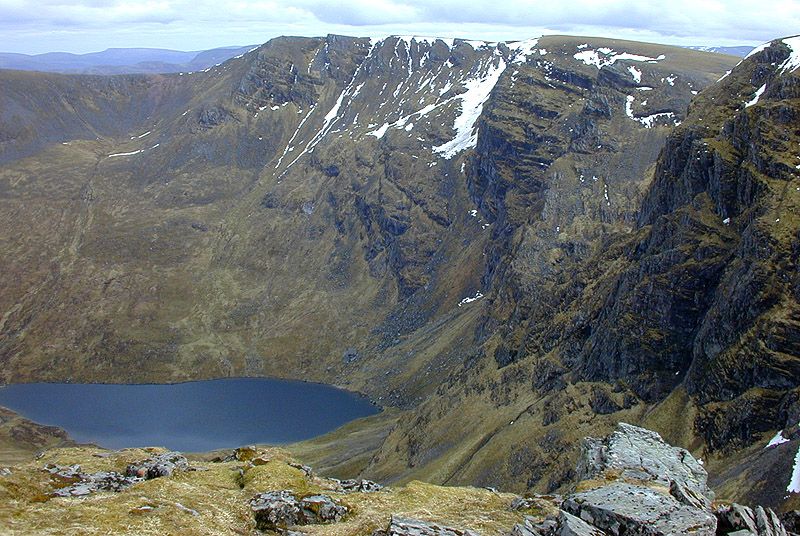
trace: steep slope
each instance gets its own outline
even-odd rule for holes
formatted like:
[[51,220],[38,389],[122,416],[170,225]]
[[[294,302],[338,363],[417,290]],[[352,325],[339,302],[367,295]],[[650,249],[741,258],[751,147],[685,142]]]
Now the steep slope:
[[[31,117],[8,113],[3,132],[22,127],[41,136],[17,136],[3,153],[3,223],[9,232],[4,249],[1,344],[5,379],[144,380],[168,381],[219,375],[284,375],[348,384],[406,405],[422,398],[464,359],[462,345],[470,346],[481,308],[458,303],[486,287],[484,245],[504,228],[507,208],[488,207],[495,184],[468,184],[475,168],[484,164],[467,157],[479,131],[511,128],[521,151],[533,142],[563,152],[592,152],[599,137],[622,140],[642,132],[645,155],[629,176],[637,176],[651,164],[669,126],[681,117],[693,86],[702,87],[727,65],[725,58],[676,48],[552,37],[509,45],[392,37],[380,42],[333,36],[324,39],[282,38],[210,71],[187,76],[90,78],[50,76],[45,86],[38,74],[7,73],[16,90],[4,93],[4,110],[37,110],[28,99],[42,86],[84,98],[88,112],[69,100],[61,109],[42,109]],[[129,115],[100,114],[106,86],[131,80],[145,88],[130,95]],[[527,140],[519,125],[538,116],[574,121],[547,139]],[[631,217],[632,207],[609,210],[608,224]],[[543,99],[517,118],[513,107],[530,99]],[[589,180],[586,196],[602,193],[606,182]],[[77,127],[47,130],[46,116]],[[518,173],[550,164],[547,158],[529,161]],[[622,164],[604,156],[595,173]],[[535,199],[519,197],[519,219]],[[47,139],[61,142],[24,159]],[[599,131],[594,116],[609,124],[609,136]],[[648,94],[628,105],[626,93]],[[585,93],[579,108],[571,112],[572,99]],[[602,45],[627,47],[627,57]]]
[[[503,244],[492,280],[494,288],[484,332],[491,335],[469,370],[456,375],[438,393],[405,418],[375,460],[375,474],[388,475],[402,468],[414,474],[429,472],[446,482],[525,482],[537,489],[556,489],[571,476],[568,460],[576,438],[589,430],[603,430],[619,419],[643,422],[704,452],[721,477],[714,482],[744,500],[796,504],[796,495],[787,495],[797,441],[781,444],[782,455],[761,449],[777,428],[785,428],[787,440],[796,434],[798,385],[797,263],[798,239],[798,109],[797,38],[762,46],[717,84],[701,93],[693,102],[688,116],[668,139],[644,198],[631,200],[629,226],[610,227],[606,235],[581,245],[580,218],[548,222],[550,229],[567,229],[561,243],[547,240],[542,224],[552,212],[544,200],[541,220],[517,225],[508,217],[509,245]],[[495,166],[479,168],[473,183],[502,174]],[[476,158],[496,161],[483,135]],[[528,187],[513,177],[499,192]],[[505,169],[518,170],[523,160],[514,159]],[[561,186],[555,194],[564,197],[570,188]]]

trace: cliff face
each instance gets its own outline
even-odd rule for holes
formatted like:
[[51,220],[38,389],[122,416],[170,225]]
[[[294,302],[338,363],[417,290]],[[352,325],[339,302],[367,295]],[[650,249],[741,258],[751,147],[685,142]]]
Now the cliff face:
[[[399,448],[412,475],[431,471],[446,482],[522,482],[541,490],[556,489],[573,476],[564,460],[574,451],[575,430],[606,429],[618,419],[630,418],[653,425],[673,437],[684,437],[708,456],[713,467],[727,475],[714,483],[739,482],[738,497],[778,504],[785,500],[791,470],[786,461],[759,450],[777,427],[794,431],[797,419],[797,195],[797,78],[792,69],[791,41],[778,42],[747,59],[720,82],[696,97],[681,125],[670,134],[654,168],[652,183],[639,182],[641,197],[631,196],[628,214],[606,223],[601,212],[614,204],[614,197],[595,205],[602,216],[586,227],[587,209],[563,184],[550,193],[548,180],[533,181],[529,169],[523,182],[512,175],[528,162],[506,149],[497,130],[486,129],[475,152],[479,167],[471,184],[493,192],[494,205],[480,205],[497,216],[492,255],[486,277],[494,287],[479,333],[487,337],[480,356],[469,362],[470,368],[452,378],[439,398],[431,398],[416,410],[403,431],[390,435],[385,451],[375,458],[377,473]],[[514,220],[513,204],[524,195],[533,211],[530,221]],[[776,476],[770,484],[762,479],[766,471]],[[627,149],[625,155],[642,155],[642,150]],[[526,158],[538,149],[526,147]]]
[[[0,123],[0,221],[7,232],[0,249],[0,356],[3,380],[170,381],[232,375],[272,375],[324,381],[365,391],[377,400],[407,409],[365,470],[372,476],[554,489],[569,480],[578,437],[607,430],[620,419],[642,423],[716,451],[754,444],[763,432],[797,421],[797,246],[796,198],[797,75],[782,66],[793,49],[779,42],[758,52],[711,86],[737,59],[678,48],[621,41],[551,36],[513,44],[395,37],[380,41],[330,36],[323,38],[281,38],[205,72],[184,75],[103,78],[3,73]],[[36,91],[54,107],[35,112]],[[50,116],[64,127],[45,127]]]

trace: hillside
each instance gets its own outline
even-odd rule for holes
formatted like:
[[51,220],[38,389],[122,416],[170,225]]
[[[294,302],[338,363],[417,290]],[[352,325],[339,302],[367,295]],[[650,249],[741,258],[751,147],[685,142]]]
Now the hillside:
[[113,48],[98,52],[79,54],[60,52],[54,52],[39,54],[0,53],[0,69],[7,69],[74,74],[100,74],[104,75],[144,73],[178,73],[204,70],[224,61],[252,50],[254,46],[237,47],[219,47],[211,50],[186,52],[164,49],[140,48]]
[[[560,489],[570,481],[579,437],[607,432],[620,420],[643,423],[701,453],[721,475],[739,453],[737,478],[748,470],[767,438],[797,422],[797,235],[795,182],[797,82],[790,45],[777,43],[752,55],[719,82],[737,58],[681,48],[606,39],[551,36],[512,44],[393,36],[382,41],[330,36],[323,38],[280,38],[206,72],[188,75],[91,77],[0,72],[0,222],[7,231],[0,247],[0,356],[2,381],[173,381],[224,376],[276,376],[318,380],[357,390],[402,411],[383,442],[351,469],[384,481],[424,478],[435,483],[491,485],[515,491]],[[758,491],[765,504],[781,503],[781,488]]]

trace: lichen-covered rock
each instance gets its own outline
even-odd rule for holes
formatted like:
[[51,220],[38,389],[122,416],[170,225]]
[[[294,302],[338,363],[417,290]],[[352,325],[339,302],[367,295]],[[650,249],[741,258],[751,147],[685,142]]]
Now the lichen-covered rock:
[[44,468],[64,485],[53,491],[51,495],[59,497],[79,497],[102,491],[120,492],[136,483],[143,481],[143,477],[133,476],[127,476],[111,471],[102,471],[94,473],[82,473],[80,465],[63,466],[49,465]]
[[290,526],[299,524],[300,520],[300,508],[297,500],[293,493],[289,491],[281,490],[283,491],[273,491],[256,495],[250,502],[256,521],[256,527],[260,530],[270,530],[285,529]]
[[713,494],[707,485],[707,472],[699,462],[685,449],[668,445],[658,433],[625,423],[619,423],[615,432],[602,439],[586,438],[582,445],[582,452],[577,467],[578,480],[595,478],[610,470],[621,471],[620,477],[653,482],[669,487],[674,481],[678,500],[707,504],[709,498],[713,498]]
[[383,489],[383,486],[371,480],[359,479],[350,479],[344,480],[332,479],[344,493],[350,493],[355,492],[368,493],[377,492]]
[[308,496],[298,500],[294,493],[288,490],[279,490],[259,494],[251,499],[250,504],[256,520],[256,525],[259,530],[283,530],[295,525],[302,525],[338,522],[348,513],[348,508],[333,501],[330,497],[323,495],[316,495]]
[[151,457],[145,460],[128,465],[126,472],[126,476],[148,479],[170,476],[176,471],[184,471],[189,469],[189,465],[188,461],[183,455],[178,452],[168,452]]
[[696,536],[715,536],[717,521],[713,515],[706,511],[681,504],[672,496],[647,487],[634,485],[623,482],[614,482],[592,490],[573,494],[564,501],[563,506],[565,510],[609,534],[616,535],[639,535],[662,536],[684,534],[692,534]]
[[420,520],[393,515],[390,522],[389,527],[385,530],[380,530],[373,532],[373,536],[480,536],[476,532],[469,530],[465,530],[441,525],[431,522],[425,522]]
[[312,495],[304,498],[300,500],[301,516],[306,524],[335,522],[339,521],[346,515],[348,511],[347,507],[337,504],[329,497],[325,495]]

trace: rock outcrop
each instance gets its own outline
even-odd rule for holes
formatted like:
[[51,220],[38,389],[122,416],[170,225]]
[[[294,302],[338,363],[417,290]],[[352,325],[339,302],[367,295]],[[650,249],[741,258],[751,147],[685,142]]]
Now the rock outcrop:
[[480,536],[472,530],[464,530],[438,524],[400,516],[393,515],[387,529],[374,531],[372,536]]
[[139,477],[145,479],[152,479],[166,476],[170,476],[177,471],[184,471],[189,469],[189,463],[185,456],[178,452],[167,452],[142,461],[131,464],[126,468],[126,476],[133,477]]
[[101,491],[120,492],[137,483],[156,478],[168,477],[177,471],[185,471],[190,469],[188,461],[183,455],[177,452],[166,452],[129,465],[124,474],[113,471],[102,471],[91,473],[84,473],[79,465],[64,466],[54,465],[46,465],[45,470],[51,474],[61,485],[53,491],[53,496],[70,497],[78,497]]
[[304,497],[298,499],[292,491],[285,490],[260,493],[251,499],[250,504],[256,523],[256,527],[260,530],[285,530],[291,526],[338,522],[348,513],[348,508],[335,502],[329,497],[325,495],[312,495]]
[[587,438],[583,441],[579,460],[576,471],[578,481],[605,477],[613,472],[617,479],[647,482],[667,487],[675,499],[690,506],[708,508],[714,495],[707,485],[708,474],[700,462],[693,457],[687,450],[666,444],[658,433],[625,423],[619,423],[616,431],[603,439]]
[[559,514],[540,520],[529,518],[512,529],[512,536],[588,536],[615,535],[667,536],[678,535],[712,536],[728,534],[762,536],[786,536],[786,531],[775,513],[762,507],[750,508],[735,504],[711,510],[713,495],[707,485],[707,472],[687,450],[667,445],[657,433],[621,422],[616,431],[602,439],[586,438],[576,472],[580,481],[575,492],[567,496],[561,504]]

